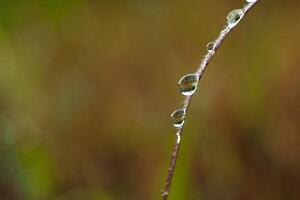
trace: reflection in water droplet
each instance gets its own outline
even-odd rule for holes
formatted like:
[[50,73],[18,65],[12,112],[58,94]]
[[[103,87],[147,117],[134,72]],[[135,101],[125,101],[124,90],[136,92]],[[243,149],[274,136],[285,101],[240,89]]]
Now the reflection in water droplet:
[[227,23],[230,28],[232,28],[239,22],[242,17],[243,17],[244,13],[242,9],[237,9],[232,11],[228,14],[227,19]]
[[257,1],[258,0],[246,0],[246,2],[251,3],[253,3]]
[[179,128],[181,128],[183,126],[186,113],[186,110],[184,109],[177,109],[179,110],[175,110],[171,115],[172,122],[174,126],[174,127]]
[[213,42],[211,42],[207,44],[207,48],[209,52],[213,53],[215,48],[215,43]]
[[184,76],[178,81],[179,92],[184,95],[187,96],[193,95],[197,88],[198,82],[198,78],[197,74],[189,74]]

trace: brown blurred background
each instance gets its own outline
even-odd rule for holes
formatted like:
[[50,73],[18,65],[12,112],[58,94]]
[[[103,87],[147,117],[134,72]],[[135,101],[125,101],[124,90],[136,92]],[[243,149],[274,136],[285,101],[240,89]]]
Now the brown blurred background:
[[[206,43],[213,40],[226,22],[225,18],[229,11],[241,7],[245,2],[241,0],[186,0],[112,0],[108,1],[84,0],[0,0],[0,200],[151,200],[160,199],[160,194],[167,172],[175,131],[170,122],[170,113],[179,106],[183,98],[177,91],[177,81],[182,75],[195,71],[205,50]],[[171,193],[170,200],[300,200],[300,38],[300,2],[296,0],[261,0],[224,43],[208,68],[194,97],[186,123],[181,151]]]

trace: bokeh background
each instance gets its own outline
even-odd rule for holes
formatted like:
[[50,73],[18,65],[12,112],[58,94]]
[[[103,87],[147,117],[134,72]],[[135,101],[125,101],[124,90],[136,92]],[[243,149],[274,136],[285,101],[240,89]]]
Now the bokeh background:
[[[177,82],[182,75],[195,71],[205,51],[206,44],[215,38],[226,22],[225,18],[229,11],[241,7],[245,2],[241,0],[185,0],[99,0],[0,0],[0,200],[149,200],[160,199],[175,137],[175,131],[170,122],[170,112],[179,107],[184,97],[178,94]],[[186,124],[182,146],[171,193],[170,200],[300,200],[300,38],[300,2],[296,0],[261,0],[224,43],[208,68],[200,83],[197,93],[194,97]]]

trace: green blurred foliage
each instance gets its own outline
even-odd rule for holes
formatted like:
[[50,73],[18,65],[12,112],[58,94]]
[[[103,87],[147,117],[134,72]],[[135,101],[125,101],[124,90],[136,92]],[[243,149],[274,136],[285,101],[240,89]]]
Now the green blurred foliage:
[[[225,17],[230,10],[242,6],[243,1],[217,1],[117,0],[107,1],[85,0],[0,0],[0,200],[141,200],[160,199],[160,194],[167,172],[172,146],[175,139],[175,131],[170,123],[169,115],[184,98],[178,94],[176,83],[181,76],[195,70],[205,52],[205,45],[216,36],[225,22]],[[262,0],[227,39],[208,68],[193,101],[186,123],[182,146],[174,179],[170,200],[210,200],[215,199],[242,200],[300,200],[300,147],[299,66],[300,2],[295,0],[279,1],[266,1]]]

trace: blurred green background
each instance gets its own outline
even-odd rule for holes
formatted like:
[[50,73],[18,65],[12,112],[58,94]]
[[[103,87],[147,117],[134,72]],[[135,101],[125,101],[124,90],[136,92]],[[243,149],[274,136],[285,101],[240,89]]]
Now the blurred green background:
[[[205,51],[206,44],[215,38],[225,23],[228,11],[241,7],[245,2],[241,0],[210,0],[112,0],[108,1],[86,0],[0,0],[0,200],[159,200],[167,172],[172,147],[175,140],[175,131],[170,122],[170,113],[179,106],[184,98],[178,94],[177,82],[182,75],[195,71]],[[300,200],[300,38],[300,2],[296,0],[261,0],[224,43],[208,68],[194,97],[185,127],[181,150],[171,193],[170,200]]]

